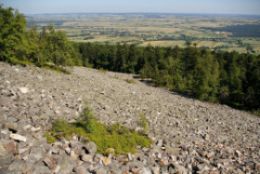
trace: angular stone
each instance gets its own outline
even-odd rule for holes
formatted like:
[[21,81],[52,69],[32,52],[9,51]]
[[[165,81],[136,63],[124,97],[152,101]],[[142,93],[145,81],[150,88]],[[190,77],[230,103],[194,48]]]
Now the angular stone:
[[152,168],[152,173],[155,174],[160,174],[160,168],[157,166],[153,167]]
[[176,163],[172,164],[174,165],[176,172],[176,174],[187,174],[187,170],[182,166]]
[[151,170],[145,167],[143,167],[140,172],[140,174],[152,174]]
[[101,159],[103,164],[106,166],[111,164],[111,159],[107,157],[102,157]]
[[59,155],[58,165],[60,166],[60,170],[59,173],[64,174],[71,174],[73,169],[76,165],[75,160],[72,159],[65,154],[61,155]]
[[97,146],[96,145],[94,142],[89,142],[85,145],[84,146],[83,148],[85,149],[86,153],[93,155],[95,154],[97,150]]
[[239,157],[243,154],[238,150],[236,150],[235,153],[236,156]]
[[45,152],[43,148],[39,147],[32,147],[30,151],[29,157],[28,158],[29,162],[34,163],[42,159],[44,154],[45,154]]
[[33,132],[37,132],[41,130],[41,127],[32,127],[31,130]]
[[0,106],[3,106],[1,107],[6,106],[10,106],[12,102],[12,101],[9,97],[1,96],[0,97]]
[[54,170],[56,168],[57,164],[57,160],[52,157],[48,156],[46,156],[43,160],[43,162],[46,163],[44,164],[50,168],[48,169]]
[[89,173],[85,167],[81,166],[80,166],[78,167],[77,167],[73,169],[76,173],[77,174],[89,174]]
[[81,155],[81,160],[83,161],[92,163],[93,161],[93,156],[88,154],[85,154]]
[[2,143],[0,141],[0,167],[1,165],[0,169],[6,167],[12,162],[13,156],[12,154],[7,151]]
[[161,161],[159,162],[160,166],[165,166],[169,164],[169,161],[166,159],[164,158],[159,160]]
[[162,147],[163,145],[163,140],[161,139],[157,141],[156,144],[158,147]]
[[6,123],[4,124],[4,128],[5,128],[14,133],[16,133],[18,128],[18,127],[17,123]]
[[7,135],[9,131],[7,130],[1,130],[1,134]]
[[78,159],[78,155],[76,154],[74,150],[73,149],[70,153],[70,157],[75,160]]
[[58,174],[59,170],[60,172],[61,167],[58,165],[57,165],[54,170],[54,173],[57,174]]
[[26,140],[26,137],[18,134],[10,134],[10,138],[15,140],[18,141],[26,142],[27,138]]
[[25,162],[26,161],[20,160],[14,160],[16,161],[12,162],[8,168],[9,171],[18,171],[22,173],[26,171],[27,170],[27,166]]
[[26,87],[20,87],[19,89],[22,94],[25,94],[29,92],[29,89]]
[[127,156],[128,156],[128,160],[131,161],[133,160],[132,154],[130,153],[128,153]]
[[95,174],[107,174],[107,170],[104,168],[101,167],[95,170]]
[[65,150],[65,152],[69,155],[71,151],[72,150],[68,147],[66,147]]
[[3,157],[8,154],[8,152],[2,143],[0,143],[0,157]]
[[51,173],[50,169],[41,162],[38,162],[34,164],[33,165],[31,169],[32,173],[31,171],[31,174],[39,174],[39,170],[41,174],[47,174]]
[[16,154],[17,152],[17,144],[15,142],[11,141],[12,142],[9,142],[5,144],[4,145],[5,149],[10,153],[12,154]]

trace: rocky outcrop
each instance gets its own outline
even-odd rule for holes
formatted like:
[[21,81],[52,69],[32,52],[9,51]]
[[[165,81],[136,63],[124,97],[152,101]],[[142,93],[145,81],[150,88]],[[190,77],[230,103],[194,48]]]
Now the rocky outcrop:
[[[8,174],[19,173],[59,173],[63,174],[70,173],[86,174],[91,173],[142,173],[147,174],[168,173],[177,174],[209,173],[213,174],[224,173],[260,173],[260,118],[256,116],[221,105],[206,103],[180,96],[164,89],[151,87],[136,80],[136,83],[127,83],[126,79],[132,79],[131,75],[101,71],[77,67],[71,69],[72,74],[68,75],[34,67],[11,66],[0,62],[0,173]],[[138,129],[138,117],[143,112],[149,121],[149,136],[155,141],[150,149],[139,148],[137,153],[118,156],[110,155],[106,156],[99,154],[93,142],[82,142],[80,137],[75,136],[70,140],[64,139],[48,145],[43,133],[49,129],[53,120],[63,118],[71,122],[75,121],[78,117],[85,105],[91,106],[96,116],[104,123],[109,124],[118,122],[132,129]]]

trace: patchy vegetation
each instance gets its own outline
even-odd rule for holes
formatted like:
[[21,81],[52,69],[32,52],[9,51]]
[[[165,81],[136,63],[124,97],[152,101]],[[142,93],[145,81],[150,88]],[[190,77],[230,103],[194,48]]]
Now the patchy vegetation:
[[95,118],[93,114],[89,108],[86,108],[83,113],[79,120],[75,123],[69,123],[64,120],[58,120],[54,122],[51,130],[44,135],[47,139],[48,143],[52,143],[56,140],[62,138],[70,139],[73,135],[77,135],[88,139],[89,140],[94,142],[98,147],[98,151],[103,154],[107,154],[113,148],[116,154],[125,154],[129,152],[133,153],[136,152],[137,146],[146,147],[150,147],[151,141],[145,134],[131,130],[119,124],[110,125],[108,126],[103,124]]

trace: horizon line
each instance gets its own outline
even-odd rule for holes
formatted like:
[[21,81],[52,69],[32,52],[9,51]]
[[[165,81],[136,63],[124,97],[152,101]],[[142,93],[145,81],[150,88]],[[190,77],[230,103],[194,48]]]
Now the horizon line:
[[242,13],[205,13],[187,12],[57,12],[51,13],[53,12],[48,12],[44,13],[22,13],[25,15],[60,15],[79,14],[155,14],[176,15],[180,14],[191,15],[221,15],[238,16],[260,16],[260,14],[256,14]]

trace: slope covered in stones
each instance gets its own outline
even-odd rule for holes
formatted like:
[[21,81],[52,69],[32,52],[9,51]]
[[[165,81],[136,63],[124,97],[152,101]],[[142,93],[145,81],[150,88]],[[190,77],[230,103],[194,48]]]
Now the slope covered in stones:
[[[149,86],[136,80],[132,84],[131,75],[101,71],[79,67],[74,67],[69,75],[34,67],[11,66],[0,62],[0,126],[1,130],[0,157],[0,173],[18,173],[22,171],[37,173],[44,171],[43,173],[105,173],[111,171],[118,173],[169,173],[255,173],[260,172],[260,118],[245,112],[236,110],[225,106],[201,102],[197,100],[186,98],[163,89]],[[118,157],[104,157],[99,154],[91,153],[84,156],[81,148],[74,150],[79,146],[84,146],[77,137],[74,137],[74,143],[65,141],[49,145],[43,135],[46,130],[50,129],[52,121],[61,118],[72,121],[78,117],[85,105],[93,109],[94,114],[105,124],[120,123],[132,129],[139,129],[137,124],[140,114],[144,113],[149,122],[149,135],[155,142],[151,149],[140,149],[139,154],[129,155],[125,161]]]

